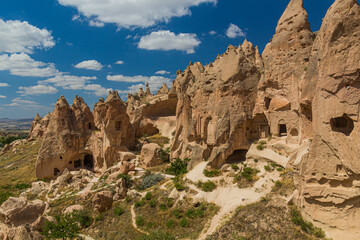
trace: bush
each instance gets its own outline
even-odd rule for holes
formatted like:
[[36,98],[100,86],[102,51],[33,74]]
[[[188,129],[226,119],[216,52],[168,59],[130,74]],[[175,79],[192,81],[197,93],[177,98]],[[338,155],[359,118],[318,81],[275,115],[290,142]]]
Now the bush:
[[150,207],[155,208],[156,206],[156,201],[157,200],[153,199],[149,202]]
[[216,177],[221,175],[221,171],[216,169],[212,169],[214,170],[204,170],[203,173],[206,177]]
[[76,222],[77,221],[79,223],[82,228],[89,228],[92,223],[92,218],[90,214],[87,210],[81,210],[73,213],[73,216]]
[[182,160],[178,158],[173,163],[172,161],[170,167],[169,167],[164,171],[168,174],[175,175],[175,176],[179,176],[187,173],[187,169],[188,163],[190,160],[191,159],[186,158],[183,160]]
[[177,209],[172,212],[175,217],[179,219],[182,217],[181,211],[178,209]]
[[170,150],[168,147],[167,149],[163,150],[165,149],[160,149],[159,148],[158,153],[161,159],[165,162],[169,162],[170,158]]
[[294,207],[291,210],[291,219],[293,223],[301,227],[302,230],[307,233],[311,235],[313,235],[319,238],[324,238],[325,236],[325,234],[322,229],[315,227],[314,227],[312,223],[304,220],[302,217],[300,212]]
[[258,163],[259,160],[258,159],[254,159],[254,162],[257,163]]
[[0,205],[2,205],[8,198],[12,196],[13,195],[9,192],[4,192],[0,193]]
[[182,220],[180,222],[180,226],[184,228],[189,226],[189,224],[186,218],[182,218]]
[[145,205],[145,202],[142,200],[135,202],[135,208],[137,208],[141,207]]
[[29,184],[23,183],[19,183],[15,185],[15,188],[20,189],[26,189],[31,187],[31,185]]
[[198,187],[202,189],[202,191],[206,192],[210,192],[214,190],[214,188],[215,190],[217,186],[216,185],[214,182],[208,181],[204,183],[200,181],[197,184]]
[[146,192],[145,199],[146,200],[150,200],[152,197],[152,195],[149,191],[147,194]]
[[174,184],[176,189],[179,191],[182,191],[186,189],[186,186],[178,182],[174,182],[176,183]]
[[254,169],[250,167],[244,167],[243,171],[241,172],[241,176],[247,180],[248,181],[252,181],[254,177],[254,175],[255,177],[258,171],[257,169]]
[[100,214],[95,217],[95,222],[99,222],[104,220],[104,218],[105,218],[103,214],[100,213]]
[[73,216],[69,214],[65,214],[67,215],[58,216],[60,215],[55,216],[56,223],[51,222],[49,221],[45,221],[45,224],[42,233],[45,237],[47,239],[60,239],[58,238],[67,239],[73,239],[77,237],[80,230],[80,228],[78,224]]
[[169,219],[166,223],[166,227],[169,228],[173,228],[175,224],[175,221],[173,219]]
[[238,165],[236,164],[232,164],[231,167],[235,172],[239,170],[240,169]]
[[160,204],[159,207],[159,209],[165,211],[167,208],[165,204]]
[[272,170],[270,166],[266,165],[265,167],[264,165],[264,169],[269,172],[273,171]]
[[125,209],[119,206],[116,206],[113,211],[114,211],[114,214],[118,216],[119,216],[125,213]]
[[146,176],[142,179],[142,181],[140,185],[140,189],[144,190],[151,187],[155,185],[163,180],[164,180],[164,176],[159,173],[160,174],[153,174]]
[[280,188],[282,185],[281,180],[280,182],[279,180],[275,182],[275,187]]
[[185,214],[188,218],[192,219],[200,217],[204,217],[205,214],[203,210],[201,209],[189,209]]
[[265,149],[265,146],[261,144],[259,144],[258,146],[257,144],[257,149],[261,151]]
[[137,216],[136,219],[136,225],[139,227],[141,227],[145,225],[145,221],[143,217],[144,216]]

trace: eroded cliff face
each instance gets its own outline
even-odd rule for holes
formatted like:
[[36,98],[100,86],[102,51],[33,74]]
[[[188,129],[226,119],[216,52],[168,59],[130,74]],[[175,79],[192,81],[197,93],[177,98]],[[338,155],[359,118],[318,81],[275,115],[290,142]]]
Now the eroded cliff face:
[[271,41],[266,47],[262,55],[264,60],[265,70],[264,77],[258,86],[258,94],[254,114],[265,113],[269,122],[272,136],[287,136],[288,143],[299,143],[301,138],[305,138],[311,136],[311,119],[303,114],[300,105],[300,95],[301,81],[307,68],[313,43],[314,34],[312,33],[308,19],[308,14],[304,8],[302,0],[291,0],[285,11],[281,17],[276,28],[276,32]]
[[299,184],[299,203],[313,219],[329,225],[360,234],[358,223],[360,222],[360,159],[359,128],[360,80],[360,6],[356,0],[336,0],[328,11],[315,41],[312,58],[310,72],[315,74],[311,81],[307,81],[304,89],[308,89],[303,96],[304,102],[312,103],[314,137],[309,152],[296,167],[300,173]]
[[183,73],[179,70],[175,84],[178,97],[177,114],[176,112],[177,122],[175,141],[172,147],[172,158],[183,158],[187,157],[192,160],[191,166],[205,159],[209,159],[209,164],[214,167],[219,167],[226,162],[227,158],[237,151],[247,150],[254,139],[258,139],[261,134],[266,135],[266,130],[260,127],[266,128],[266,119],[259,117],[259,123],[252,120],[253,110],[255,103],[257,85],[261,77],[262,61],[257,49],[250,43],[246,41],[238,47],[229,46],[226,52],[204,68],[201,63],[190,64]]

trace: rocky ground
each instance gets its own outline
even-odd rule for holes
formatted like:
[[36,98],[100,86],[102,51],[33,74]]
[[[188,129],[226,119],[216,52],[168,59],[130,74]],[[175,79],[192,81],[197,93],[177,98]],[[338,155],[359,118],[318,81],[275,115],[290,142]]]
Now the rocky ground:
[[[101,174],[96,174],[85,169],[78,171],[65,171],[57,179],[49,181],[35,179],[33,167],[27,171],[27,166],[33,166],[39,145],[37,141],[19,141],[0,157],[0,174],[12,171],[12,175],[6,174],[8,184],[1,183],[0,236],[5,239],[43,239],[46,233],[54,232],[54,226],[66,228],[74,222],[77,227],[74,231],[75,235],[88,239],[311,239],[324,237],[323,232],[302,219],[294,219],[295,208],[291,205],[292,195],[295,189],[292,177],[292,170],[283,167],[294,152],[294,148],[280,139],[267,139],[254,143],[247,155],[246,161],[226,164],[219,170],[209,168],[205,159],[188,173],[186,168],[187,160],[180,160],[171,164],[167,161],[155,167],[146,167],[151,159],[146,163],[139,152],[123,154],[121,161]],[[159,135],[146,140],[161,143],[164,147],[168,144]],[[33,160],[25,164],[24,157]],[[58,226],[61,221],[68,222],[63,226]]]

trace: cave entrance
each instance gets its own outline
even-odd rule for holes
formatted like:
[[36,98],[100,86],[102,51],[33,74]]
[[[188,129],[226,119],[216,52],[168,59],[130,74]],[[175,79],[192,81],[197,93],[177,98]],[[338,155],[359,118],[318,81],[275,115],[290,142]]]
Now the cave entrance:
[[282,122],[284,121],[280,121],[278,125],[278,136],[287,136],[287,127],[285,123]]
[[94,167],[94,165],[93,156],[89,154],[88,154],[84,156],[84,166],[87,168],[92,170]]
[[351,119],[345,114],[341,117],[333,118],[330,120],[330,124],[333,131],[338,132],[340,132],[348,136],[350,135],[354,128],[354,124],[352,119]]
[[266,110],[269,110],[270,104],[272,99],[268,97],[265,97],[265,104]]
[[244,162],[246,159],[246,155],[248,151],[249,150],[241,149],[240,150],[236,150],[227,158],[226,163],[229,164],[241,162]]

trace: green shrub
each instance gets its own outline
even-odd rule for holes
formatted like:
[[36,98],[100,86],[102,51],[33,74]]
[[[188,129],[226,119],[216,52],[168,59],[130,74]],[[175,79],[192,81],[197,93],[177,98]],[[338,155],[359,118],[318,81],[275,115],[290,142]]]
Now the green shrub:
[[136,225],[139,227],[141,227],[145,225],[145,221],[143,217],[144,216],[139,215],[141,216],[137,216],[136,219]]
[[31,187],[31,185],[29,184],[23,183],[19,183],[15,185],[15,188],[20,189],[26,189]]
[[144,190],[151,187],[155,185],[163,180],[164,180],[164,176],[162,174],[158,173],[159,174],[153,174],[146,176],[142,179],[142,181],[140,185],[140,189]]
[[182,217],[181,211],[178,209],[176,209],[172,212],[175,217],[179,219]]
[[182,218],[180,222],[180,226],[184,228],[189,226],[189,223],[187,219],[186,218]]
[[258,163],[259,160],[258,159],[254,159],[254,162],[257,163]]
[[202,191],[206,192],[210,192],[214,190],[217,187],[215,183],[211,181],[204,182],[204,183],[200,181],[197,184],[198,187],[202,189]]
[[188,163],[190,160],[191,159],[186,158],[183,160],[182,160],[178,158],[173,162],[171,162],[171,165],[164,171],[168,174],[175,175],[175,176],[179,176],[187,173],[187,169]]
[[67,215],[58,216],[60,215],[55,216],[55,218],[56,222],[54,223],[46,220],[43,228],[42,235],[47,239],[75,239],[78,235],[80,228],[74,217],[73,216],[69,214],[65,214]]
[[158,150],[158,153],[161,159],[165,162],[169,162],[170,158],[170,150],[169,148],[165,149],[165,150],[161,148],[161,149]]
[[73,213],[73,217],[75,220],[75,221],[79,223],[82,228],[87,228],[91,226],[92,222],[92,218],[90,214],[87,210],[81,210]]
[[278,167],[277,166],[277,164],[276,163],[272,163],[270,164],[272,168]]
[[175,224],[175,221],[173,219],[169,219],[166,223],[166,227],[169,228],[173,228]]
[[101,213],[97,215],[94,220],[95,220],[95,222],[103,221],[105,218],[103,214]]
[[176,189],[179,191],[182,191],[186,189],[186,186],[178,182],[174,182],[176,183],[174,184]]
[[114,211],[114,214],[118,216],[119,216],[125,213],[125,209],[123,207],[117,206],[116,206],[113,211]]
[[280,188],[282,185],[281,180],[280,182],[279,180],[275,182],[275,187]]
[[281,167],[276,168],[277,171],[282,172],[284,169]]
[[152,197],[152,196],[151,192],[147,192],[149,193],[146,193],[145,198],[146,200],[150,200]]
[[248,181],[252,181],[254,177],[254,175],[255,177],[258,171],[257,169],[254,169],[250,167],[244,167],[243,171],[241,172],[241,176],[247,180]]
[[171,198],[167,198],[166,203],[167,207],[171,208],[173,205],[173,199]]
[[197,209],[192,209],[186,210],[188,211],[184,214],[189,218],[192,219],[200,217],[204,217],[205,213],[204,212],[201,208]]
[[159,207],[159,209],[165,211],[167,208],[165,204],[160,204]]
[[269,172],[273,171],[272,170],[270,166],[266,165],[265,167],[264,165],[264,169]]
[[221,175],[221,171],[216,169],[212,169],[214,170],[204,170],[203,173],[206,177],[216,177]]
[[305,221],[301,215],[300,211],[298,211],[294,206],[291,210],[291,219],[293,223],[301,227],[302,230],[307,233],[315,236],[318,238],[324,238],[325,236],[325,234],[323,230],[319,228],[313,226],[313,225],[311,222]]
[[265,146],[261,144],[259,144],[258,146],[257,144],[257,149],[261,151],[265,149]]
[[133,200],[132,199],[130,196],[126,196],[125,199],[126,202],[129,203]]
[[153,199],[149,202],[150,207],[155,208],[156,206],[156,201],[157,200]]
[[238,165],[236,164],[232,164],[231,167],[235,172],[239,170],[240,169]]
[[2,205],[8,198],[12,196],[13,195],[9,192],[4,192],[0,193],[0,205]]
[[145,202],[142,200],[135,202],[135,208],[139,208],[145,205]]

